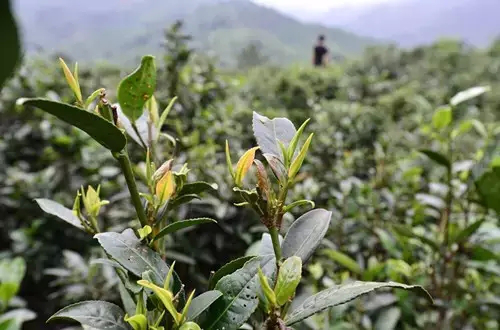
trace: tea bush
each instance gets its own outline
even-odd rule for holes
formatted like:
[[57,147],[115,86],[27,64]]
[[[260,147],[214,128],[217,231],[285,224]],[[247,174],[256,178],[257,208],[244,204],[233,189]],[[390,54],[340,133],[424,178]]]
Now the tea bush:
[[[0,141],[2,224],[2,270],[22,256],[26,261],[26,276],[18,293],[39,318],[24,325],[34,329],[54,327],[43,323],[52,315],[76,318],[75,308],[96,306],[81,301],[100,300],[117,328],[197,328],[191,321],[206,329],[266,326],[273,328],[287,322],[297,329],[498,329],[499,268],[496,138],[498,134],[498,42],[486,50],[476,50],[458,42],[445,41],[411,50],[384,47],[369,49],[361,59],[348,61],[328,69],[258,67],[246,73],[218,71],[212,61],[187,51],[178,25],[166,35],[171,40],[163,64],[158,63],[155,97],[143,105],[117,113],[120,127],[126,129],[128,155],[133,172],[121,175],[128,162],[119,149],[109,153],[86,133],[34,108],[14,106],[18,98],[42,97],[51,101],[27,101],[42,108],[56,104],[115,124],[108,99],[123,104],[120,88],[115,88],[129,70],[103,67],[80,68],[78,83],[82,98],[71,90],[56,59],[26,59],[14,78],[3,88],[0,103],[2,137]],[[286,117],[298,125],[311,118],[296,150],[304,146],[306,133],[315,133],[299,172],[289,184],[280,179],[280,162],[286,163],[279,143],[271,152],[255,122],[278,123],[279,139],[286,148],[297,129],[284,119],[252,118],[252,109],[270,118]],[[274,230],[279,228],[282,236],[311,221],[313,215],[325,236],[315,253],[299,260],[287,254],[290,238],[280,245]],[[383,282],[392,281],[424,286],[434,298],[433,303],[407,291],[379,291],[348,303],[335,289],[352,287],[353,281]],[[37,199],[44,210],[58,214],[45,199],[52,199],[71,210],[77,191],[85,230],[98,233],[99,244],[89,235],[43,212],[32,199]],[[156,264],[151,273],[115,250],[117,239],[131,244],[131,251]],[[231,285],[240,285],[241,276],[251,276],[249,297],[236,295],[233,305]],[[133,176],[141,194],[132,204],[127,186]],[[122,137],[114,129],[115,140],[99,135],[97,141],[112,149]],[[296,319],[340,302],[347,302],[296,324]],[[83,108],[86,96],[104,86],[105,93],[96,92],[92,106],[77,110],[70,104]],[[153,177],[154,168],[170,158],[175,160]],[[147,125],[162,133],[156,143],[148,134]],[[283,263],[275,263],[273,258],[279,245],[283,250]],[[226,139],[232,159],[242,159],[228,167],[226,160]],[[159,184],[171,199],[168,203],[157,194]],[[329,292],[312,302],[304,300],[325,289]],[[138,227],[140,208],[144,208],[147,222]],[[332,214],[328,222],[325,211],[312,211],[310,202]],[[172,105],[163,125],[159,120],[168,104]],[[281,207],[278,198],[285,185],[287,192]],[[288,285],[282,286],[285,271],[290,271]],[[8,309],[23,305],[14,297]],[[135,120],[142,141],[129,122]],[[92,114],[95,104],[103,118]],[[195,297],[189,304],[189,295],[195,288]],[[262,169],[267,159],[272,168]],[[1,278],[0,283],[19,283]],[[78,126],[71,117],[62,118]],[[262,251],[267,255],[251,259]],[[259,262],[265,276],[259,276]],[[172,284],[164,278],[171,273]],[[260,151],[250,149],[258,143]]]

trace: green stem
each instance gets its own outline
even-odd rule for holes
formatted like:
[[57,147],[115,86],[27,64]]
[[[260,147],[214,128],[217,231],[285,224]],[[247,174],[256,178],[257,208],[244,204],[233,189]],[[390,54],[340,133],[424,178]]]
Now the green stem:
[[273,227],[269,229],[269,230],[271,237],[274,251],[276,259],[276,263],[280,263],[279,262],[281,259],[282,255],[280,243],[279,238],[279,233],[277,228],[275,227]]
[[137,215],[142,226],[148,225],[147,217],[146,216],[137,187],[131,164],[128,156],[126,152],[123,151],[118,153],[113,153],[113,155],[119,162],[123,173],[125,177],[128,188],[131,195],[132,202],[135,208]]

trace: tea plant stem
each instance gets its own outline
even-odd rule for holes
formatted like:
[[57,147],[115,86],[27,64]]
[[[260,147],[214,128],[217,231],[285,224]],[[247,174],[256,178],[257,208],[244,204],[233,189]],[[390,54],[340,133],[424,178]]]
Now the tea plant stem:
[[276,263],[278,263],[280,259],[281,261],[282,253],[279,238],[279,233],[277,228],[275,227],[273,227],[269,229],[269,230],[271,237],[274,251],[276,259]]
[[123,173],[125,177],[128,188],[131,195],[132,202],[135,208],[137,215],[142,226],[148,225],[147,218],[144,210],[142,206],[140,195],[139,195],[135,179],[129,157],[125,151],[117,153],[113,153],[113,155],[119,162]]

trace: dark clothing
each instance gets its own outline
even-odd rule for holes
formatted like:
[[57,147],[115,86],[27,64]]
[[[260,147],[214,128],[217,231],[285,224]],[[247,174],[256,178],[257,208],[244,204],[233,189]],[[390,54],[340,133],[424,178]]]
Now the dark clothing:
[[317,45],[314,49],[314,65],[317,66],[321,66],[325,63],[323,63],[323,59],[324,55],[328,53],[328,49],[325,47],[321,45]]

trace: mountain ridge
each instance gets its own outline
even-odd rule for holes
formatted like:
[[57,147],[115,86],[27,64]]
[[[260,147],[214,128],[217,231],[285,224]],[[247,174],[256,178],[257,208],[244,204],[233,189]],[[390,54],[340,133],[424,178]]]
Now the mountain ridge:
[[321,33],[326,35],[333,52],[342,55],[359,54],[366,46],[378,43],[374,39],[358,36],[338,28],[327,27],[317,23],[304,23],[266,6],[259,5],[249,0],[188,0],[181,2],[174,0],[165,0],[161,2],[154,2],[150,0],[109,0],[102,3],[97,0],[69,3],[64,0],[53,0],[42,2],[35,0],[19,0],[14,4],[25,38],[25,44],[29,54],[41,48],[48,53],[63,53],[82,61],[108,59],[129,64],[144,53],[161,54],[161,45],[165,29],[176,20],[181,19],[185,20],[185,32],[194,36],[193,46],[202,52],[213,53],[219,56],[223,65],[234,66],[238,52],[253,41],[261,41],[263,50],[276,63],[290,63],[300,61],[310,61],[311,47],[317,35]]

